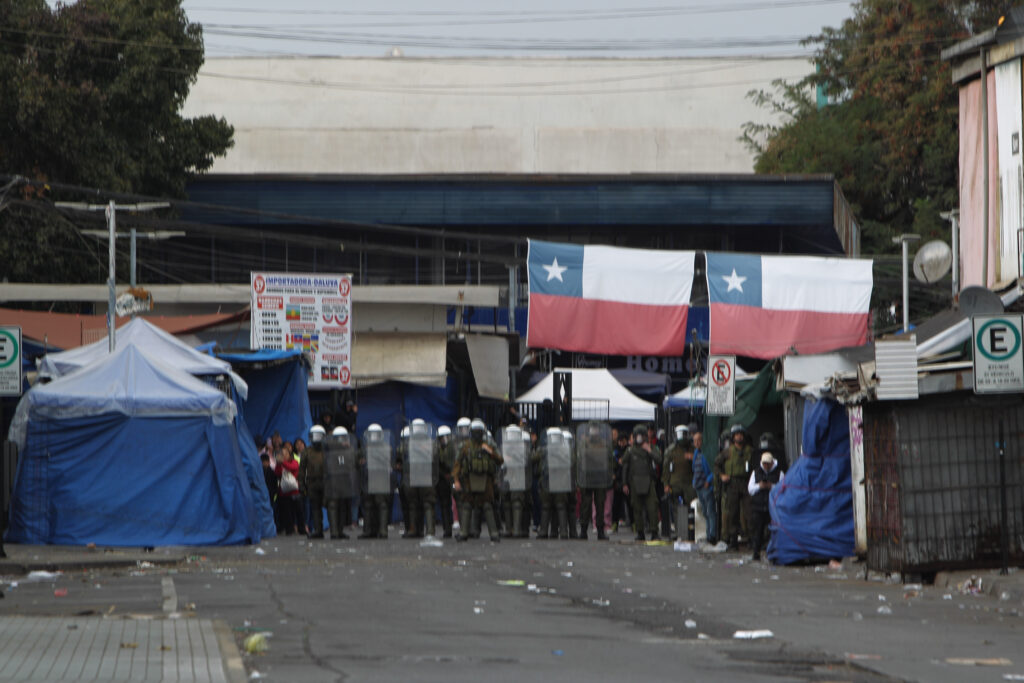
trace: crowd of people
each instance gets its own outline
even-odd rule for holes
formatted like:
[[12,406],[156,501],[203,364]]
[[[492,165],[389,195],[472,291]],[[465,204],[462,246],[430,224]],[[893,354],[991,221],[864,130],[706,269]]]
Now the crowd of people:
[[694,527],[689,510],[695,500],[706,525],[705,541],[736,551],[743,542],[759,560],[770,529],[770,490],[784,481],[785,458],[780,444],[769,434],[763,435],[756,450],[742,425],[733,425],[710,454],[698,424],[676,425],[668,437],[643,423],[626,432],[599,421],[585,422],[574,431],[558,426],[535,432],[526,421],[508,420],[495,437],[481,419],[460,418],[454,427],[434,427],[417,418],[394,437],[379,425],[370,425],[359,438],[355,432],[356,407],[350,403],[338,420],[326,414],[305,438],[285,441],[276,433],[262,445],[261,459],[279,533],[324,538],[323,509],[327,510],[327,527],[332,538],[348,538],[345,529],[363,524],[358,538],[387,538],[389,526],[401,520],[404,538],[453,538],[463,541],[479,537],[485,524],[492,542],[505,537],[587,539],[592,530],[599,541],[626,527],[640,540],[693,539]]

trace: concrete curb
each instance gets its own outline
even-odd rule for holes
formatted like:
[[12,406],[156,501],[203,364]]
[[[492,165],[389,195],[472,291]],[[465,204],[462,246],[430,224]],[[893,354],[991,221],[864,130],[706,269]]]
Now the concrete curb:
[[229,683],[245,683],[249,679],[239,650],[232,631],[226,622],[222,620],[214,620],[212,624],[217,638],[219,648],[221,652],[225,675]]
[[126,552],[115,550],[85,548],[81,549],[51,546],[27,546],[13,547],[6,545],[7,558],[0,558],[0,575],[23,575],[33,571],[84,571],[115,568],[134,568],[145,562],[151,565],[165,567],[176,566],[186,561],[188,553],[176,549],[172,552]]

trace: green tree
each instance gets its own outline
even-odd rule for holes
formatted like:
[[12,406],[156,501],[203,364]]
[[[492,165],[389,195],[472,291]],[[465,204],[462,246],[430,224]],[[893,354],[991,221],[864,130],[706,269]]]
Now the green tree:
[[[232,145],[233,128],[225,121],[211,116],[183,118],[180,110],[204,60],[201,26],[188,22],[179,0],[84,0],[50,8],[44,0],[0,1],[0,174],[128,193],[181,198],[190,175],[204,171]],[[97,256],[68,221],[39,206],[38,198],[58,198],[49,188],[14,184],[0,188],[0,277],[15,281],[95,282],[105,271],[97,266]],[[106,197],[93,195],[90,200],[103,202]]]
[[[854,7],[854,15],[839,28],[828,28],[805,42],[818,46],[814,58],[818,72],[795,84],[776,82],[773,90],[752,92],[750,97],[773,115],[776,124],[745,124],[742,138],[755,154],[756,173],[834,173],[863,228],[862,252],[870,254],[894,251],[890,236],[904,232],[916,232],[926,237],[945,236],[949,226],[938,214],[958,205],[958,99],[956,86],[951,82],[950,65],[939,58],[941,49],[978,31],[993,27],[1009,3],[986,0],[860,0]],[[816,99],[819,92],[832,103],[819,109]]]

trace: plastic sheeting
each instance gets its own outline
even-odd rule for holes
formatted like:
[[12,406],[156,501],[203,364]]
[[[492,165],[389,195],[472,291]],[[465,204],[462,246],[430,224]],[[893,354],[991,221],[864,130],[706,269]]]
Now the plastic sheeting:
[[412,419],[420,418],[431,424],[453,426],[458,417],[458,388],[454,378],[449,378],[445,388],[437,388],[399,382],[388,382],[361,389],[358,394],[358,429],[360,433],[371,424],[376,423],[397,433]]
[[[308,433],[312,425],[306,371],[297,352],[259,352],[252,354],[223,354],[218,357],[231,361],[244,376],[249,388],[248,398],[239,402],[250,432],[256,437],[263,439],[269,438],[275,431],[279,432],[283,440],[292,441],[300,437],[308,442]],[[246,369],[246,365],[269,362],[291,358],[290,362],[281,362],[265,367]],[[267,353],[274,354],[287,353],[280,358],[266,357]]]
[[787,472],[784,482],[775,488],[770,495],[770,507],[772,518],[772,537],[768,547],[768,559],[777,565],[850,556],[855,553],[853,502],[851,479],[849,422],[845,408],[830,399],[806,403],[802,433],[803,455]]
[[252,499],[234,423],[234,404],[223,394],[186,373],[157,361],[135,346],[126,345],[107,358],[53,383],[33,388],[18,407],[27,416],[14,488],[7,541],[19,543],[84,545],[90,543],[119,546],[214,545],[256,542],[261,538],[261,520]]
[[[229,374],[239,394],[244,398],[247,393],[247,385],[238,375],[233,373],[228,362],[214,358],[192,348],[172,335],[141,318],[135,318],[117,330],[115,340],[117,350],[126,345],[138,346],[166,364],[176,367],[192,375],[206,375]],[[41,377],[57,378],[79,370],[100,360],[109,355],[108,339],[104,338],[97,342],[66,351],[48,354],[39,361],[39,373]]]
[[[984,168],[981,84],[980,80],[975,80],[960,88],[959,95],[960,241],[961,288],[976,284],[990,288],[996,281],[996,263],[999,240],[999,189],[998,166],[992,161],[998,159],[997,133],[998,129],[995,74],[990,70],[987,77],[989,169]],[[986,171],[989,177],[989,239],[986,246],[984,238],[984,187]],[[988,282],[982,282],[983,263],[988,258]]]

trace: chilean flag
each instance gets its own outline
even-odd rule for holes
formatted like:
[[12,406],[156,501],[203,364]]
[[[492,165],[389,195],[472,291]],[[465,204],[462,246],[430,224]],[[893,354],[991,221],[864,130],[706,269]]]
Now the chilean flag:
[[530,240],[528,258],[529,302],[527,346],[612,355],[680,355],[684,352],[687,317],[694,274],[695,252],[630,249],[602,246],[564,244]]
[[714,354],[733,354],[763,359],[769,359],[793,353],[812,354],[865,343],[868,339],[870,298],[872,289],[872,260],[789,256],[765,256],[725,253],[706,253],[710,317],[710,351]]

